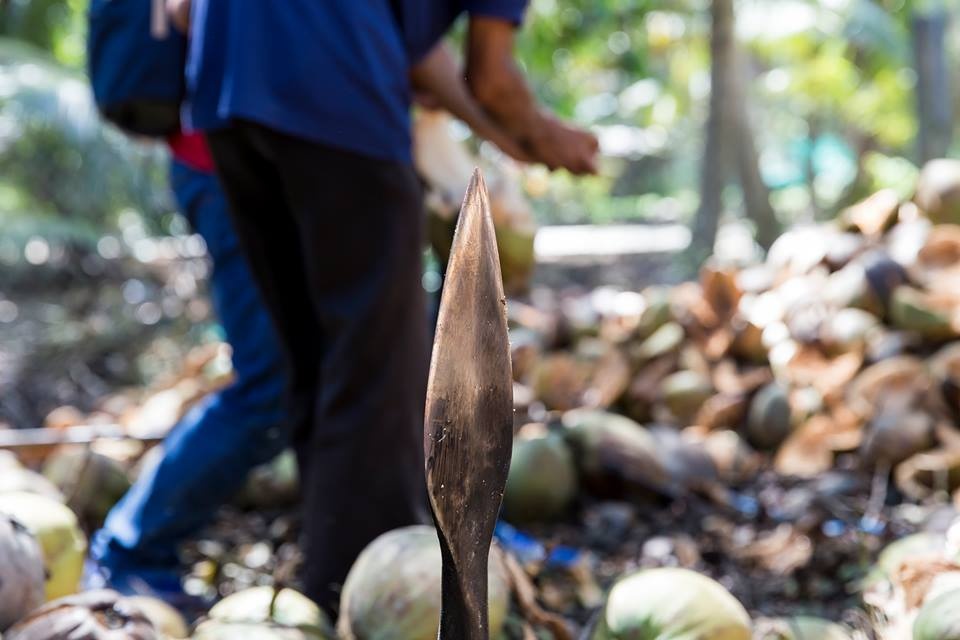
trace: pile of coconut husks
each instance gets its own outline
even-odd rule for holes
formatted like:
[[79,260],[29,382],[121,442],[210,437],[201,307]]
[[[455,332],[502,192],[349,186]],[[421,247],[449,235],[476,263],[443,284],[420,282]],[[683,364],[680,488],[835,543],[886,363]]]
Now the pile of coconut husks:
[[[502,517],[490,563],[490,618],[493,637],[514,639],[749,640],[960,639],[960,254],[960,162],[936,161],[922,171],[915,196],[907,202],[884,190],[842,213],[833,223],[787,231],[761,263],[708,262],[696,282],[640,290],[542,291],[509,304],[515,382],[516,436]],[[133,438],[102,438],[91,445],[23,448],[0,459],[0,627],[8,640],[87,638],[204,638],[427,640],[435,639],[439,604],[439,548],[431,526],[387,532],[361,554],[343,587],[339,620],[331,620],[297,591],[297,468],[290,452],[254,472],[242,494],[182,553],[188,592],[220,601],[191,625],[158,601],[100,592],[78,593],[87,537],[149,459],[148,443],[206,393],[224,383],[222,349],[206,347],[188,357],[183,375],[138,398],[117,393],[89,415],[64,407],[48,416],[47,430],[64,434],[102,424],[117,425]]]

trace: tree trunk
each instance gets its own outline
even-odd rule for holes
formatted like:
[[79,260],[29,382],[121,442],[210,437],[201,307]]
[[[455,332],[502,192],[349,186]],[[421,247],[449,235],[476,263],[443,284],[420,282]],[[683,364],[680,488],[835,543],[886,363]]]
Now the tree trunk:
[[917,77],[916,87],[918,132],[917,143],[918,160],[921,164],[931,159],[945,156],[950,145],[953,125],[952,98],[945,42],[949,16],[945,8],[935,6],[926,11],[916,10],[912,18],[912,33],[914,60]]
[[746,60],[740,55],[735,70],[735,89],[731,98],[734,111],[732,118],[734,122],[733,128],[737,150],[737,165],[746,214],[755,223],[757,240],[764,249],[768,249],[779,235],[780,226],[770,201],[770,192],[762,178],[759,166],[759,160],[749,116],[747,99],[746,76],[747,71]]
[[731,101],[731,72],[735,63],[734,18],[732,0],[713,0],[711,7],[712,30],[711,35],[711,89],[709,113],[706,125],[706,138],[701,171],[700,203],[694,224],[692,243],[693,258],[699,262],[710,255],[714,247],[722,208],[722,194],[727,175],[726,168],[727,156],[732,150],[729,143],[733,116]]

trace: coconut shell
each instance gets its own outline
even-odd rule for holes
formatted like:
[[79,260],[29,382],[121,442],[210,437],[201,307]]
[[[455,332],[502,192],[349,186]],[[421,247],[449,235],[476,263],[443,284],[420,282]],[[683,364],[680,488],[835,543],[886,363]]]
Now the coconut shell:
[[825,619],[807,616],[796,616],[794,617],[773,619],[762,621],[762,627],[754,636],[754,640],[851,640],[851,636],[844,627]]
[[93,523],[101,523],[111,508],[115,505],[131,486],[130,480],[121,464],[113,459],[87,448],[79,447],[64,447],[56,450],[47,460],[43,469],[43,475],[57,487],[66,498],[67,504],[81,519]]
[[840,216],[841,225],[848,229],[856,230],[866,236],[877,237],[890,228],[896,221],[900,205],[900,198],[894,189],[883,189],[843,211]]
[[292,589],[283,589],[278,592],[271,586],[260,586],[246,589],[235,593],[218,602],[209,612],[210,620],[199,627],[193,637],[208,640],[251,637],[266,640],[322,640],[333,637],[329,620],[320,608],[307,597]]
[[171,605],[157,598],[146,596],[131,596],[125,600],[144,613],[159,634],[165,639],[185,639],[190,636],[188,624],[182,615]]
[[334,636],[322,634],[318,631],[307,630],[295,627],[285,627],[280,625],[267,623],[246,623],[228,622],[217,620],[206,620],[199,624],[190,639],[193,640],[333,640]]
[[946,536],[941,533],[924,531],[905,536],[887,545],[880,553],[875,564],[864,580],[864,586],[869,586],[883,580],[890,580],[899,570],[903,563],[914,558],[937,556],[942,556],[946,543]]
[[879,249],[864,254],[858,261],[862,263],[866,279],[871,292],[879,302],[885,311],[889,312],[891,299],[896,288],[908,283],[909,279],[906,270],[898,263],[892,259],[887,252]]
[[881,361],[861,371],[849,386],[846,395],[847,403],[851,410],[863,417],[870,418],[883,406],[911,407],[918,403],[929,390],[932,382],[922,361],[912,356],[902,356]]
[[107,590],[98,590],[69,596],[55,600],[37,609],[10,629],[5,637],[9,640],[160,640],[160,636],[142,610],[115,592]]
[[0,516],[0,632],[43,603],[45,599],[44,590],[45,575],[41,548],[35,537],[19,521],[7,516]]
[[955,342],[944,347],[929,359],[930,370],[943,400],[954,419],[960,422],[960,342]]
[[777,383],[770,383],[764,387],[756,394],[751,402],[746,427],[746,438],[751,445],[761,450],[773,450],[783,443],[790,434],[793,428],[792,414],[786,389]]
[[896,466],[894,476],[897,488],[909,498],[919,501],[925,499],[939,491],[951,493],[960,487],[960,451],[945,449],[940,449],[915,454]]
[[931,448],[934,444],[934,427],[932,417],[926,413],[918,411],[905,412],[887,411],[881,413],[868,422],[864,439],[860,448],[860,462],[869,469],[880,463],[895,465],[915,454]]
[[936,159],[928,162],[922,169],[919,177],[914,201],[930,220],[937,224],[943,223],[960,224],[960,161],[949,159]]
[[931,229],[922,246],[917,252],[916,258],[912,266],[911,273],[915,281],[926,286],[929,290],[951,290],[956,291],[960,286],[960,225],[937,225]]
[[45,588],[47,600],[53,600],[75,593],[79,588],[86,548],[86,539],[80,528],[75,514],[66,506],[54,500],[39,495],[26,493],[0,494],[0,512],[15,518],[27,527],[37,538],[42,550],[47,578]]
[[[577,473],[573,456],[563,438],[558,434],[547,432],[542,425],[529,425],[523,428],[514,441],[511,462],[503,502],[503,515],[510,522],[520,524],[528,522],[547,521],[562,515],[569,507],[577,493]],[[540,427],[533,431],[528,427]]]
[[953,589],[937,596],[924,603],[918,614],[913,626],[913,640],[960,640],[960,589]]
[[[378,537],[361,553],[348,574],[341,593],[340,616],[337,629],[339,636],[345,640],[436,640],[440,613],[441,554],[436,532],[432,526],[412,526],[391,531]],[[491,549],[488,584],[489,624],[491,638],[501,638],[509,604],[510,588],[507,570],[497,546]]]
[[596,628],[590,636],[591,640],[751,640],[751,623],[749,615],[740,603],[718,583],[705,576],[686,569],[672,568],[660,568],[639,571],[622,578],[615,583],[609,594]]

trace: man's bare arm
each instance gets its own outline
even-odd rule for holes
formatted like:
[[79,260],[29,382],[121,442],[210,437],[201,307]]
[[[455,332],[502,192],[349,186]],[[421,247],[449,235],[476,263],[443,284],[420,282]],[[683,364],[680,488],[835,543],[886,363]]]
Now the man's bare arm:
[[541,162],[551,169],[564,168],[576,174],[596,173],[598,144],[594,135],[562,122],[538,104],[514,58],[514,25],[501,19],[471,16],[467,48],[467,85],[485,111],[522,146],[534,161]]
[[438,45],[410,70],[411,84],[418,102],[426,108],[442,108],[468,125],[477,136],[493,143],[502,151],[515,159],[529,163],[533,159],[514,138],[491,118],[483,109],[470,92],[464,80],[463,74],[452,54],[444,43]]

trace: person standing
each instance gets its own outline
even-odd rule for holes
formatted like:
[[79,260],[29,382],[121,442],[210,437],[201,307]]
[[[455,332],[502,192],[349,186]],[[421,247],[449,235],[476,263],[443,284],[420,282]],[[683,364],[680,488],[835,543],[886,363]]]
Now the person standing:
[[178,423],[162,443],[163,453],[140,474],[132,488],[108,515],[102,528],[93,535],[86,586],[106,586],[125,593],[154,594],[176,604],[185,602],[180,582],[178,547],[211,519],[217,508],[232,498],[244,483],[248,471],[278,455],[289,442],[290,423],[283,402],[285,384],[282,354],[275,332],[239,245],[204,137],[199,134],[177,134],[169,140],[172,155],[170,178],[177,204],[195,232],[204,239],[212,266],[209,284],[213,306],[231,349],[234,379],[228,387],[207,397]]
[[423,479],[422,424],[428,355],[424,294],[420,283],[423,215],[420,188],[411,163],[409,112],[412,89],[407,72],[432,47],[459,13],[470,13],[466,77],[475,98],[532,160],[581,174],[595,169],[596,139],[555,119],[537,105],[513,59],[513,33],[526,5],[522,0],[315,2],[311,0],[194,0],[188,73],[193,127],[205,130],[241,243],[278,331],[287,363],[289,412],[294,422],[293,440],[301,470],[303,502],[304,593],[329,611],[336,609],[337,589],[357,555],[374,537],[390,529],[428,520]]

